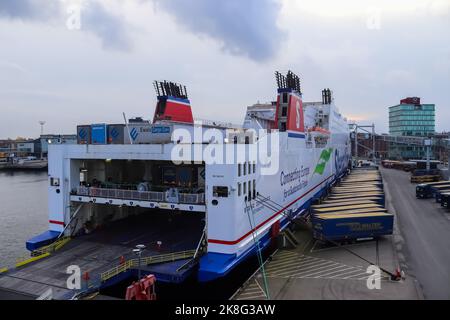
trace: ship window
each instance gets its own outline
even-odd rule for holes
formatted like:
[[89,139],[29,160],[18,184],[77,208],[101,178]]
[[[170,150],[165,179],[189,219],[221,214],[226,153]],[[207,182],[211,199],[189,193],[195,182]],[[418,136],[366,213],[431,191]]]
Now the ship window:
[[247,167],[245,162],[243,165],[243,174],[244,176],[248,173],[246,173],[246,169]]
[[249,161],[248,166],[248,171],[250,175],[252,173],[251,164]]
[[213,189],[213,196],[216,197],[228,197],[228,187],[224,186],[214,186]]
[[253,173],[256,173],[256,164],[254,161],[253,166]]
[[242,188],[241,183],[238,183],[238,196],[241,196],[241,190]]
[[287,115],[287,107],[285,106],[283,106],[281,111],[282,111],[281,115],[282,117],[286,117]]
[[252,184],[251,181],[248,181],[248,199],[252,199],[252,192],[251,188]]
[[257,198],[256,197],[256,182],[257,181],[253,180],[253,199]]
[[241,174],[241,165],[239,162],[238,167],[238,175],[240,178]]
[[246,182],[243,182],[243,194],[246,194]]
[[280,125],[280,132],[285,132],[286,130],[286,122],[281,122]]
[[283,93],[282,98],[282,103],[287,103],[288,101],[288,94],[287,93]]
[[250,142],[250,140],[248,136],[245,136],[245,144],[249,144]]

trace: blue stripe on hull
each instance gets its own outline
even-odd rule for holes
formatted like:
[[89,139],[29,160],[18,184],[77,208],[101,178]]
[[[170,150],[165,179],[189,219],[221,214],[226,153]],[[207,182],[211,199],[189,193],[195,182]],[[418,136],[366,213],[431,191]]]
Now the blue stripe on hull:
[[298,133],[288,132],[288,137],[293,138],[297,138],[304,139],[305,137],[305,135],[300,133]]

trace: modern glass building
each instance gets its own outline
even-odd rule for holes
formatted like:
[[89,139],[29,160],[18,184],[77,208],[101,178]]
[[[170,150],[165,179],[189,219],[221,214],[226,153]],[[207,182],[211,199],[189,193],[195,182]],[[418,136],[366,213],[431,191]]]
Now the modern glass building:
[[415,97],[413,98],[402,99],[400,104],[393,106],[389,108],[389,134],[392,135],[415,136],[429,136],[435,133],[435,104],[420,104],[420,98]]
[[[435,104],[421,104],[419,97],[409,97],[400,101],[400,104],[389,107],[389,134],[392,135],[429,137],[435,134]],[[396,145],[390,145],[391,156],[396,158],[411,159],[413,158],[420,159],[426,156],[425,148],[420,146]]]

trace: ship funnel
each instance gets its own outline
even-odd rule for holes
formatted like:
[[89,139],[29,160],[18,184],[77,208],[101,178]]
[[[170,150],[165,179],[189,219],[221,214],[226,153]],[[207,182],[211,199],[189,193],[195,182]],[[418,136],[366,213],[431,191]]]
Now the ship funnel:
[[[284,75],[277,71],[275,74],[278,90],[277,105],[275,117],[275,129],[277,129],[281,132],[289,131],[304,132],[304,119],[301,88],[300,83],[300,78],[291,71],[288,71],[286,75]],[[294,136],[295,134],[290,133],[290,136]],[[302,135],[295,135],[300,137]]]
[[332,100],[332,91],[328,88],[323,90],[322,91],[322,104],[331,104]]
[[155,81],[154,86],[157,96],[157,105],[155,111],[153,122],[154,123],[158,121],[167,121],[187,123],[193,123],[193,117],[191,107],[186,88],[186,86],[168,81]]
[[291,71],[288,71],[286,75],[281,74],[280,72],[276,71],[275,74],[278,90],[286,90],[288,89],[296,91],[299,94],[301,94],[300,78],[295,74]]

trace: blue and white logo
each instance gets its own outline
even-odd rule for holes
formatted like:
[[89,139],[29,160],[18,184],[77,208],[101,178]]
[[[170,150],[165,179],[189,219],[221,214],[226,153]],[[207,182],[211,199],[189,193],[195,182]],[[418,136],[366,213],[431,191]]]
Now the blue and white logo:
[[139,134],[137,129],[135,128],[133,128],[130,133],[131,138],[134,140],[136,140]]
[[79,132],[79,136],[81,139],[85,139],[87,134],[86,130],[85,129],[81,129]]
[[119,136],[119,133],[117,129],[115,128],[113,128],[110,133],[112,138],[115,139]]

